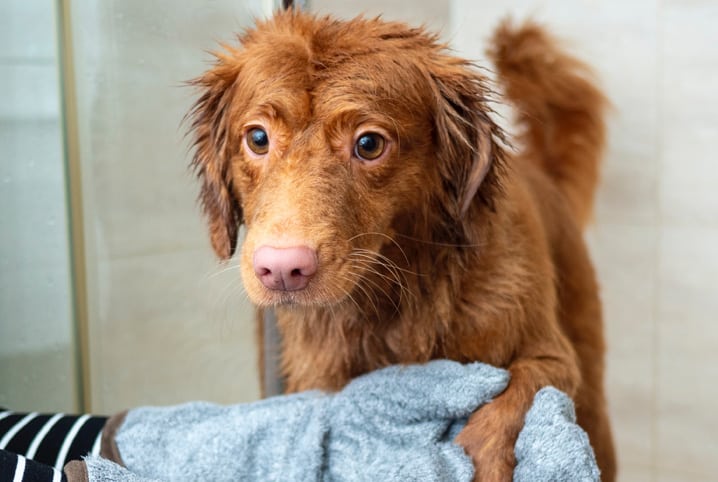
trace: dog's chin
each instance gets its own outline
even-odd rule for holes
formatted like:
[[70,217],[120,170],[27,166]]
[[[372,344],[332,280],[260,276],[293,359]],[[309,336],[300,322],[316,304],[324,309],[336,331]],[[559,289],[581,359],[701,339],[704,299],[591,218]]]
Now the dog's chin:
[[291,291],[284,291],[263,289],[262,292],[249,295],[250,300],[256,305],[260,307],[288,306],[305,307],[309,307],[330,306],[339,304],[347,297],[332,297],[312,295],[305,290]]
[[249,280],[245,282],[245,288],[250,301],[257,306],[264,307],[285,306],[290,307],[294,306],[299,307],[324,307],[340,305],[348,300],[347,292],[338,287],[334,290],[322,288],[319,283],[310,282],[306,288],[299,290],[290,291],[269,289],[254,280]]

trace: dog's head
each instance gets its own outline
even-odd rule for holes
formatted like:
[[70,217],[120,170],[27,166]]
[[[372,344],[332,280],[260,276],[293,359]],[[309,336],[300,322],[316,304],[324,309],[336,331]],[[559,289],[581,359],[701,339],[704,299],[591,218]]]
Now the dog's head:
[[454,242],[472,205],[489,201],[488,187],[499,148],[494,141],[499,132],[487,115],[485,80],[466,61],[450,56],[434,36],[402,24],[362,19],[343,22],[291,12],[279,14],[242,35],[239,48],[225,47],[210,70],[193,82],[203,90],[190,115],[195,148],[193,164],[202,182],[200,198],[210,226],[211,243],[219,257],[227,259],[235,252],[239,225],[244,222],[248,232],[241,251],[241,272],[249,297],[256,303],[332,304],[345,299],[381,256],[380,249],[400,230],[406,235],[427,235]]

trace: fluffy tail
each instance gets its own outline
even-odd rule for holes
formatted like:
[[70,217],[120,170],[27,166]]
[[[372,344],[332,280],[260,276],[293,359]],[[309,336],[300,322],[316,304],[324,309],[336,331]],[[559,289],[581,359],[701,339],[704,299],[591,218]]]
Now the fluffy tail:
[[518,110],[518,121],[523,130],[520,136],[525,155],[539,164],[565,194],[580,226],[585,226],[590,219],[598,180],[599,165],[605,142],[605,128],[603,116],[607,101],[601,92],[589,79],[589,70],[583,63],[564,52],[553,38],[539,26],[531,22],[515,28],[508,19],[500,25],[494,35],[489,53],[496,66],[500,84],[504,86],[505,94]]

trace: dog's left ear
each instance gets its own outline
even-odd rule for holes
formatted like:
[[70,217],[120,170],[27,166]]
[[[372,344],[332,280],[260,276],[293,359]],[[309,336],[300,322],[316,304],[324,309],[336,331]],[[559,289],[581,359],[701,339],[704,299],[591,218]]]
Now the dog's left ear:
[[[485,180],[493,184],[497,180],[487,178],[502,156],[501,146],[496,142],[504,139],[500,129],[489,116],[490,108],[487,103],[490,91],[486,85],[488,81],[477,72],[469,62],[458,58],[441,55],[433,61],[429,68],[435,104],[434,118],[435,138],[440,165],[440,173],[453,205],[450,210],[457,219],[463,218]],[[484,201],[491,203],[492,189],[484,189]]]
[[199,199],[209,224],[210,240],[216,254],[222,259],[229,259],[236,249],[238,230],[243,218],[240,200],[233,191],[230,164],[231,156],[229,139],[231,123],[231,107],[235,84],[238,78],[240,69],[239,62],[229,54],[215,54],[217,58],[216,64],[202,76],[189,83],[202,89],[202,94],[187,116],[191,121],[190,131],[194,144],[194,155],[191,163],[202,183]]

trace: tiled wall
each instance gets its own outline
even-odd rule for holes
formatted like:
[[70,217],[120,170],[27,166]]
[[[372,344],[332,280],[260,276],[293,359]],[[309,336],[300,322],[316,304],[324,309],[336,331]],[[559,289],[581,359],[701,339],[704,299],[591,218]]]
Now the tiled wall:
[[369,2],[313,0],[313,10],[351,16],[363,12],[439,27],[461,55],[481,60],[486,38],[497,21],[510,13],[519,19],[531,16],[550,26],[574,52],[593,64],[614,106],[609,118],[610,139],[596,211],[596,222],[587,235],[601,281],[609,343],[607,383],[619,454],[621,481],[714,481],[718,472],[718,416],[714,413],[718,402],[718,293],[715,288],[718,277],[718,168],[714,146],[718,138],[718,7],[717,1],[639,0],[630,2],[615,0],[511,0],[496,2],[470,0]]
[[77,410],[78,394],[73,324],[63,151],[55,20],[52,2],[44,0],[3,0],[0,4],[0,405],[22,410]]

